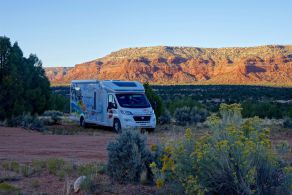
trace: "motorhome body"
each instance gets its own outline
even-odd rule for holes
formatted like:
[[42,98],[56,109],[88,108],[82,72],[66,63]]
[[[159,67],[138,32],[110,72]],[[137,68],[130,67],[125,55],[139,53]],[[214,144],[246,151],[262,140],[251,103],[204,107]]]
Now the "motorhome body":
[[145,95],[145,91],[143,86],[141,83],[132,81],[125,81],[105,80],[101,81],[97,80],[73,80],[70,89],[70,111],[72,119],[79,121],[80,125],[84,126],[89,123],[105,126],[113,127],[114,130],[118,132],[126,128],[146,128],[153,130],[156,125],[156,117],[150,103]]

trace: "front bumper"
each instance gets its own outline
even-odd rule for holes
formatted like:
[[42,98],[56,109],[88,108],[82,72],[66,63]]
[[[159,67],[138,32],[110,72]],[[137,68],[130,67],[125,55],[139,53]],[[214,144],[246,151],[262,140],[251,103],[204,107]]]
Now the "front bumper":
[[121,126],[123,129],[132,128],[155,128],[156,126],[156,118],[154,117],[150,117],[152,118],[148,121],[136,121],[132,118],[134,117],[124,117],[126,118],[122,118],[121,122]]

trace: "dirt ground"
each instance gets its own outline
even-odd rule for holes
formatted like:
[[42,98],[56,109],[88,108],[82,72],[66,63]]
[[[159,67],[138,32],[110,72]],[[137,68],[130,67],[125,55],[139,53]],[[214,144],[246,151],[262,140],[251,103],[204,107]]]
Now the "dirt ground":
[[[50,128],[55,130],[66,129],[74,129],[78,131],[78,134],[68,135],[52,135],[24,129],[20,128],[16,128],[0,127],[0,162],[5,160],[9,161],[14,160],[18,162],[30,162],[34,159],[40,159],[59,158],[76,163],[81,163],[98,162],[105,163],[107,159],[107,153],[106,148],[109,142],[115,140],[117,134],[109,130],[93,127],[84,131],[76,125],[58,125]],[[159,129],[158,132],[152,133],[148,135],[148,144],[158,143],[162,138],[169,139],[179,136],[170,132],[174,131],[170,129],[166,130],[168,131]],[[286,139],[291,148],[292,144],[292,129],[284,132],[278,131],[271,135],[273,143],[277,143]],[[175,132],[178,127],[173,127]],[[201,134],[203,132],[198,132],[197,135]]]
[[[60,159],[77,164],[98,163],[105,164],[107,160],[107,152],[106,148],[109,142],[115,140],[117,134],[108,129],[97,127],[92,127],[85,129],[79,127],[73,124],[67,124],[65,125],[59,125],[48,127],[50,134],[46,134],[35,131],[28,130],[20,128],[16,128],[0,127],[0,163],[14,161],[21,163],[30,163],[34,160],[43,160],[55,158]],[[7,182],[20,189],[22,194],[63,194],[68,182],[72,184],[77,177],[77,175],[66,180],[61,180],[58,176],[50,174],[46,171],[39,174],[34,174],[28,177],[21,176],[20,178],[14,177],[13,181]],[[112,182],[106,174],[99,174],[96,180],[97,186],[99,190],[97,194],[165,194],[160,192],[152,185],[122,185]],[[187,127],[181,127],[173,126],[161,126],[157,128],[156,132],[148,134],[148,145],[155,143],[162,142],[165,140],[176,139],[182,135]],[[292,147],[292,129],[276,129],[271,133],[272,142],[275,144],[285,140]],[[208,129],[192,129],[198,138]],[[292,162],[292,153],[286,157]],[[4,174],[0,167],[0,176]]]
[[[114,141],[117,136],[117,134],[108,129],[103,129],[100,127],[93,127],[84,130],[77,125],[73,125],[60,125],[49,127],[49,130],[59,133],[63,133],[63,130],[74,132],[73,135],[46,134],[35,131],[20,128],[0,127],[0,161],[10,161],[14,160],[23,163],[30,162],[35,159],[40,159],[42,160],[52,158],[58,158],[77,163],[83,163],[98,162],[105,163],[107,159],[107,146],[110,141]],[[155,134],[148,136],[148,145],[156,142]]]
[[[16,128],[0,127],[0,164],[6,162],[17,162],[21,164],[31,163],[33,160],[60,159],[77,164],[98,163],[105,164],[107,159],[107,152],[106,148],[109,142],[114,140],[118,135],[110,130],[93,127],[84,130],[76,125],[61,125],[57,126],[49,127],[49,130],[60,133],[64,133],[59,130],[70,130],[76,132],[72,135],[52,135],[24,129],[20,128]],[[0,166],[0,183],[6,180],[9,184],[14,186],[21,190],[21,194],[63,194],[68,181],[71,185],[78,176],[72,177],[64,181],[57,176],[50,174],[46,171],[39,174],[34,173],[34,174],[28,177],[23,177],[17,173],[14,177],[14,172],[5,171]],[[97,194],[155,194],[157,189],[152,185],[122,185],[117,183],[113,183],[107,175],[101,174],[96,179],[95,177],[98,189]],[[152,139],[148,139],[148,144],[150,144],[155,140],[151,134]],[[12,178],[12,180],[7,180],[7,175]],[[78,193],[70,193],[74,194]]]
[[115,138],[117,134],[110,132],[105,132],[98,134],[94,136],[86,135],[45,135],[41,133],[33,131],[23,129],[19,128],[14,128],[0,127],[0,161],[9,160],[15,160],[19,162],[28,162],[35,159],[60,158],[71,161],[81,163],[85,163],[94,161],[98,161],[105,162],[107,158],[106,148],[109,142]]

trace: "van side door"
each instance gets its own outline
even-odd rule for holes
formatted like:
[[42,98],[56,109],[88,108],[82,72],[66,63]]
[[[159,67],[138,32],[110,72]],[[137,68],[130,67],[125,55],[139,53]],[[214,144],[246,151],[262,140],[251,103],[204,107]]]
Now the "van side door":
[[108,94],[107,109],[107,113],[108,125],[111,126],[112,126],[113,122],[113,119],[114,117],[117,113],[117,104],[116,102],[113,94]]

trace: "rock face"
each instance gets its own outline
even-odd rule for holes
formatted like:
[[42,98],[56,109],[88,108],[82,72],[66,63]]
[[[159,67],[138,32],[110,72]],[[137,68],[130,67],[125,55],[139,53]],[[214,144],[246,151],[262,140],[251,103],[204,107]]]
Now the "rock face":
[[122,80],[135,80],[157,84],[260,84],[266,84],[286,86],[292,86],[292,45],[283,46],[277,45],[237,48],[206,48],[184,47],[170,47],[164,46],[121,49],[102,58],[76,65],[72,68],[45,68],[48,77],[52,84],[69,84],[71,80],[77,79]]
[[54,83],[54,81],[57,81],[62,82],[62,81],[67,74],[70,69],[72,69],[72,67],[46,67],[45,70],[46,75],[51,82]]

